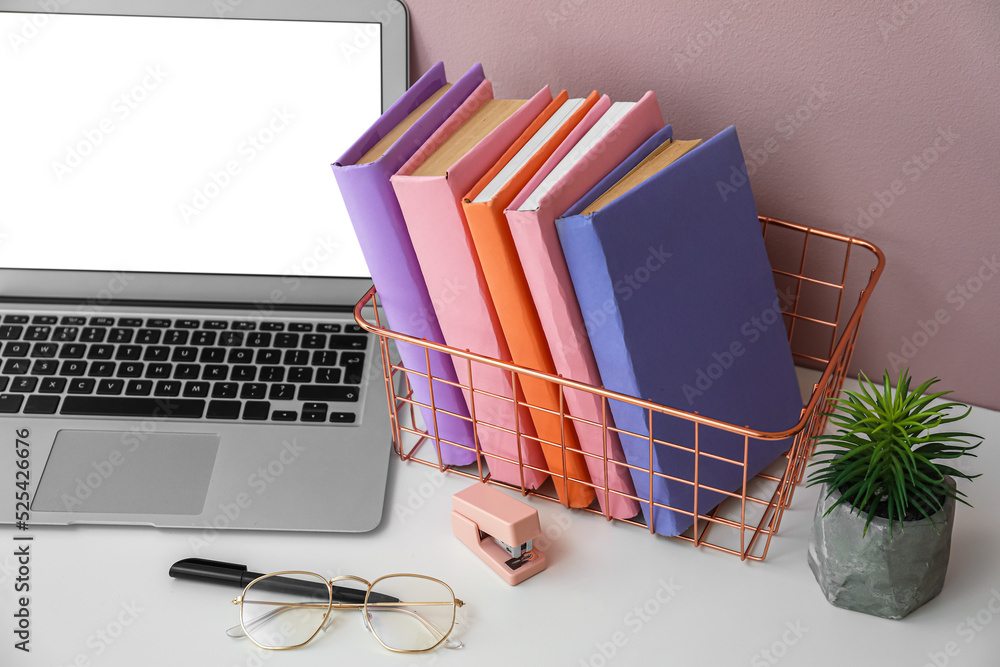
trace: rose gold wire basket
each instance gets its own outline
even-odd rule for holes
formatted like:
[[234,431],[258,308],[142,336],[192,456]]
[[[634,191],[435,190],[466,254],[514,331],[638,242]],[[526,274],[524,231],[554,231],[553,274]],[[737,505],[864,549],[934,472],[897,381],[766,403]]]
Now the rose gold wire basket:
[[[762,216],[760,222],[782,307],[782,314],[796,366],[811,368],[821,376],[814,383],[797,424],[784,432],[763,432],[709,418],[391,331],[384,327],[376,307],[372,323],[363,318],[361,309],[378,303],[375,287],[366,293],[355,307],[355,319],[362,328],[378,335],[387,396],[395,451],[403,459],[558,502],[553,484],[568,485],[570,481],[588,485],[607,502],[612,495],[633,498],[644,510],[632,519],[612,518],[594,505],[578,510],[605,516],[608,521],[618,521],[653,530],[642,518],[653,516],[651,501],[588,481],[551,472],[552,482],[535,491],[524,486],[524,470],[535,469],[519,458],[513,461],[491,453],[486,456],[518,465],[521,473],[520,489],[490,478],[477,437],[474,447],[435,438],[416,426],[418,406],[471,422],[475,433],[481,425],[537,441],[562,447],[565,462],[565,444],[549,442],[514,430],[486,422],[482,416],[463,417],[433,405],[433,383],[444,382],[462,388],[466,395],[483,395],[507,401],[514,410],[514,399],[487,393],[470,379],[468,387],[430,375],[430,351],[442,352],[467,365],[466,377],[473,378],[473,367],[479,363],[508,371],[515,388],[519,377],[536,377],[560,386],[559,412],[529,404],[518,394],[517,405],[561,415],[564,425],[568,419],[601,428],[606,437],[608,430],[648,440],[652,462],[653,443],[679,448],[699,457],[709,457],[743,468],[743,486],[735,492],[709,486],[699,481],[697,462],[691,480],[601,457],[604,466],[624,466],[649,476],[649,490],[656,476],[686,483],[695,490],[693,512],[653,501],[653,506],[691,515],[694,526],[674,539],[736,555],[743,560],[764,560],[812,452],[813,437],[822,433],[826,425],[825,405],[839,395],[854,349],[863,312],[886,263],[880,248],[863,240]],[[670,443],[643,435],[609,425],[609,400],[619,400],[645,409],[651,426],[653,413],[669,414],[692,422],[695,432],[694,448]],[[787,452],[761,473],[748,480],[745,460],[755,441],[779,440],[794,437]],[[697,450],[705,429],[718,429],[743,436],[743,460],[732,460]],[[572,416],[564,408],[564,391],[587,391],[601,397],[603,420],[597,423]],[[423,347],[426,365],[423,369],[409,369],[391,361],[389,340]],[[477,452],[478,464],[457,467],[441,464],[441,443]],[[430,407],[415,400],[410,389],[410,376],[425,382],[432,376]],[[725,500],[716,507],[700,510],[697,506],[698,488],[724,494]],[[574,454],[595,457],[575,449]]]

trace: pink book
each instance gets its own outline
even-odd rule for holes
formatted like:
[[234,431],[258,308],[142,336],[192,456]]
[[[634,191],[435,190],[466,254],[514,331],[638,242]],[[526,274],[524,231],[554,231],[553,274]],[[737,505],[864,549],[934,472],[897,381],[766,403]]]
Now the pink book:
[[[557,234],[554,221],[645,141],[664,125],[655,95],[649,92],[636,104],[619,103],[614,106],[605,95],[542,167],[505,212],[524,272],[558,373],[566,378],[601,387],[601,379]],[[609,430],[606,439],[600,427],[576,421],[575,425],[582,450],[602,457],[585,457],[602,509],[615,518],[630,518],[640,512],[634,489],[629,469],[623,465],[625,459],[618,436]],[[600,396],[567,388],[564,393],[569,413],[578,418],[598,423],[604,420],[613,425],[610,409],[603,408]],[[605,465],[603,457],[607,458],[607,494],[601,489],[605,484]]]
[[[391,179],[425,281],[446,343],[450,346],[509,362],[511,358],[465,219],[460,199],[478,182],[552,100],[548,86],[526,102],[493,99],[492,85],[486,80]],[[493,477],[505,483],[522,486],[520,466],[495,457],[501,456],[539,469],[523,468],[523,486],[535,489],[547,479],[546,464],[528,410],[513,403],[515,389],[510,373],[484,364],[472,364],[471,372],[465,359],[454,358],[459,382],[480,391],[464,391],[471,412],[480,423],[476,435]],[[476,137],[476,128],[490,128],[487,118],[495,119],[507,116],[468,150],[459,147],[461,137]],[[520,442],[512,433],[521,432]]]

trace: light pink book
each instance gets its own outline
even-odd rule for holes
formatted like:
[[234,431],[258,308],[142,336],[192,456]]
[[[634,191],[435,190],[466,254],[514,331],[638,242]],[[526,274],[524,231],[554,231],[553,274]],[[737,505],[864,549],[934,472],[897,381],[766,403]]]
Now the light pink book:
[[[390,180],[397,197],[446,343],[450,346],[508,362],[512,360],[464,216],[460,200],[480,180],[553,99],[548,86],[520,106],[512,100],[493,100],[492,85],[486,80]],[[523,468],[525,488],[538,488],[548,477],[546,464],[527,408],[516,408],[513,399],[517,390],[510,373],[485,364],[473,363],[471,369],[465,359],[454,357],[459,383],[481,391],[464,391],[471,412],[480,424],[475,433],[494,479],[521,487],[520,467],[491,455],[496,455],[540,469]],[[508,116],[465,153],[456,153],[453,138],[470,133],[484,121],[484,114],[503,107]],[[451,156],[444,167],[440,167],[443,156]],[[521,432],[520,443],[512,433]],[[437,160],[438,168],[428,169]]]
[[[526,278],[558,373],[566,378],[597,386],[603,386],[556,230],[554,221],[645,141],[664,125],[655,95],[649,92],[636,103],[612,105],[607,95],[601,99],[537,173],[505,211]],[[618,436],[597,426],[577,420],[575,425],[582,450],[600,457],[585,457],[602,509],[615,518],[631,518],[639,512],[639,502],[624,495],[635,496],[630,470],[624,466],[625,458]],[[564,392],[569,413],[578,418],[599,424],[604,420],[613,425],[610,409],[603,408],[600,396],[568,388]],[[606,477],[609,493],[602,491]]]

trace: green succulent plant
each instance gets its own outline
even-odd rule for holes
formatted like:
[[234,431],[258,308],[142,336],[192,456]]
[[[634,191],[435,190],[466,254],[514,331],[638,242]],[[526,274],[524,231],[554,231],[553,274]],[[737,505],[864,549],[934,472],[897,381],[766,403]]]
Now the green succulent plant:
[[[841,503],[847,503],[860,515],[867,514],[863,535],[880,509],[890,521],[890,534],[897,521],[902,529],[907,516],[931,518],[950,496],[969,506],[964,493],[946,482],[945,475],[969,481],[979,476],[966,474],[943,462],[966,456],[976,456],[970,452],[982,443],[981,436],[963,432],[931,432],[939,427],[965,418],[972,409],[958,402],[930,403],[952,392],[925,393],[940,380],[933,378],[911,390],[908,370],[902,369],[894,391],[886,370],[882,388],[860,373],[860,392],[844,391],[846,398],[829,400],[837,411],[825,414],[838,429],[834,434],[815,436],[816,443],[822,447],[816,454],[832,456],[810,463],[817,468],[809,474],[807,486],[826,483],[829,496],[838,490],[841,495],[826,514]],[[980,442],[969,444],[969,438],[979,438]],[[965,409],[962,414],[953,415],[951,411]]]

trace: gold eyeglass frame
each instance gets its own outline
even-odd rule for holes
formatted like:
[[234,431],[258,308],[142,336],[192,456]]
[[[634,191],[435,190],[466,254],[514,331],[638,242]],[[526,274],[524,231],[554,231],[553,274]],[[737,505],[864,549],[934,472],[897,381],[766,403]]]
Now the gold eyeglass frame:
[[[365,613],[365,625],[378,642],[387,650],[398,653],[424,653],[435,649],[446,641],[454,629],[456,620],[457,608],[464,606],[465,602],[456,597],[450,586],[441,580],[423,575],[408,573],[399,573],[384,575],[371,582],[353,575],[343,575],[328,579],[316,573],[307,571],[280,571],[263,575],[250,582],[244,589],[241,595],[232,600],[232,604],[240,606],[240,625],[245,637],[261,649],[268,650],[290,650],[300,648],[308,644],[323,630],[330,618],[331,611],[335,609],[358,609]],[[269,604],[282,607],[274,610],[271,614],[292,608],[326,608],[321,622],[313,634],[297,645],[276,647],[259,644],[244,624],[243,609],[244,598],[248,590],[262,580],[283,575],[305,575],[326,583],[329,598],[326,604],[319,603],[254,602],[253,604]],[[421,649],[405,649],[393,648],[385,643],[369,621],[369,607],[373,610],[398,610],[412,615],[434,634],[440,636],[437,642],[429,647]],[[383,602],[369,603],[368,599],[373,587],[384,580],[399,577],[406,577],[426,580],[442,585],[451,597],[453,602]],[[452,606],[451,622],[447,631],[443,632],[417,613],[408,609],[395,609],[399,607],[428,606],[442,606],[448,604]],[[333,603],[333,585],[341,581],[353,581],[365,585],[365,603]],[[456,648],[460,648],[462,642],[458,642]]]

